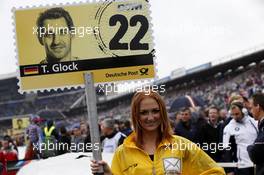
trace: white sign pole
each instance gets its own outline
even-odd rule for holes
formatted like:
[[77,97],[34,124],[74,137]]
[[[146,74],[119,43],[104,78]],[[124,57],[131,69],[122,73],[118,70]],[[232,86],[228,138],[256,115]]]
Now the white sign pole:
[[[90,73],[86,73],[84,74],[85,84],[85,90],[86,98],[87,110],[89,125],[90,134],[91,138],[91,142],[94,148],[94,145],[99,145],[99,149],[92,149],[93,155],[93,159],[97,161],[102,160],[101,149],[100,136],[99,132],[98,119],[96,101],[96,95],[94,85],[93,74],[92,72]],[[103,167],[101,167],[100,173],[96,174],[98,175],[102,175],[103,173]]]

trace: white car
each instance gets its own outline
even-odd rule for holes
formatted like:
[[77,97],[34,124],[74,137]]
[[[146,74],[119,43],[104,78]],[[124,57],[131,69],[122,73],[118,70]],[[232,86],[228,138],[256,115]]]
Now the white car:
[[[68,175],[92,175],[90,165],[92,157],[92,153],[68,153],[62,155],[45,159],[41,160],[37,160],[33,161],[21,168],[17,174],[18,175],[61,175],[59,174]],[[103,155],[102,153],[103,159],[103,160],[107,162],[110,167],[113,155],[114,154],[108,153],[104,153]]]

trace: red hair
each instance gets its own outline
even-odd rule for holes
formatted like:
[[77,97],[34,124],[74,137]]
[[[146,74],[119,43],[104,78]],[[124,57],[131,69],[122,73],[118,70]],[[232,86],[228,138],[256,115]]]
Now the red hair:
[[136,134],[136,138],[135,139],[136,145],[141,147],[143,142],[142,134],[143,132],[142,128],[140,125],[139,119],[140,113],[139,115],[140,109],[140,104],[143,99],[148,98],[152,98],[158,103],[160,112],[161,124],[159,128],[160,130],[159,140],[157,140],[158,143],[162,141],[164,139],[169,139],[169,141],[172,137],[172,131],[168,117],[165,104],[162,98],[158,93],[152,91],[148,92],[150,91],[146,92],[139,92],[135,93],[132,99],[131,107],[131,111],[132,123]]

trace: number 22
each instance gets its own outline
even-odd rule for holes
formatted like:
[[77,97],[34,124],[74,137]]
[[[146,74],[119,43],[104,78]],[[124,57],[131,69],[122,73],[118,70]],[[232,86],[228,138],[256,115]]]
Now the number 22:
[[[117,14],[118,15],[114,15],[110,18],[109,23],[110,26],[116,26],[117,22],[120,22],[121,25],[119,29],[115,35],[111,40],[109,44],[110,51],[111,50],[128,50],[128,43],[120,43],[120,41],[127,31],[128,27],[128,22],[127,18],[123,15]],[[147,43],[140,43],[140,40],[144,37],[148,30],[149,26],[148,20],[145,16],[141,15],[134,15],[130,20],[130,26],[135,27],[139,21],[141,25],[138,32],[137,33],[131,41],[130,44],[130,50],[148,50],[149,48],[149,44]]]

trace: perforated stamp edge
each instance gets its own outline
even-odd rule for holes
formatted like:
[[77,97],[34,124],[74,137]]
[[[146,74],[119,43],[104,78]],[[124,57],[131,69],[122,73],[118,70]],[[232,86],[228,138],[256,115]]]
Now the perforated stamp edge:
[[[24,94],[28,93],[28,94],[40,92],[49,92],[53,90],[55,91],[62,90],[60,91],[76,89],[74,90],[76,90],[80,88],[85,88],[84,84],[59,87],[46,88],[40,89],[22,90],[21,87],[21,79],[19,67],[21,65],[19,64],[18,51],[16,29],[15,11],[20,10],[34,9],[43,8],[47,8],[58,7],[62,6],[65,7],[69,6],[89,4],[96,3],[96,4],[101,3],[105,3],[106,1],[110,2],[112,1],[125,2],[128,0],[105,0],[107,1],[101,0],[89,0],[85,1],[75,2],[57,3],[41,5],[35,5],[29,6],[29,5],[17,7],[13,7],[11,11],[12,11],[13,40],[13,44],[15,55],[17,69],[16,72],[16,76],[18,80],[17,84],[19,88],[18,91],[20,94]],[[157,64],[157,58],[155,53],[155,49],[154,50],[153,55],[154,71],[154,75],[155,75],[154,79],[152,78],[127,80],[111,82],[107,82],[97,83],[95,85],[101,84],[105,84],[114,83],[122,85],[128,85],[128,86],[133,83],[141,85],[144,84],[151,84],[156,80],[158,79],[158,74],[157,76],[158,71]],[[149,20],[149,30],[151,38],[153,42],[153,48],[155,48],[155,42],[154,41],[155,39],[153,33],[153,27],[151,13],[152,13],[151,9],[151,5],[149,1],[150,0],[144,0],[149,3],[147,3],[148,12],[147,16]],[[137,0],[135,0],[136,3]]]

